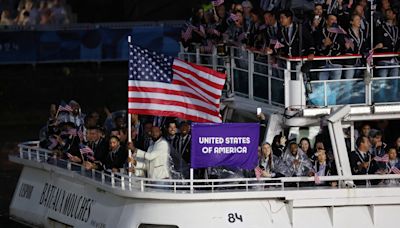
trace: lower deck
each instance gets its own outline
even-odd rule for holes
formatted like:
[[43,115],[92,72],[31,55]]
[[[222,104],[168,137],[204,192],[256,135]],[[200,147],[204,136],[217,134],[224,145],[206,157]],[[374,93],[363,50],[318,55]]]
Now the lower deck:
[[[314,177],[270,178],[213,179],[203,180],[152,180],[145,178],[130,177],[123,174],[111,174],[92,172],[87,172],[79,166],[71,164],[60,165],[61,161],[56,163],[50,161],[46,151],[33,146],[21,147],[20,156],[11,156],[10,160],[24,165],[10,208],[11,218],[37,227],[168,227],[311,227],[377,227],[396,226],[398,222],[395,214],[400,208],[400,185],[397,185],[400,175],[338,176],[321,177],[321,181],[339,181],[338,187],[310,186],[314,181]],[[350,185],[351,181],[381,179],[380,185]]]

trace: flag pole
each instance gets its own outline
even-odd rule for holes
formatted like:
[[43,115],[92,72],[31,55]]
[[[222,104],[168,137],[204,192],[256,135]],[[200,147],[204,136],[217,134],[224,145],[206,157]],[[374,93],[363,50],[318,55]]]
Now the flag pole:
[[[127,105],[128,121],[128,143],[132,143],[131,120],[131,114],[129,112],[129,101]],[[132,166],[131,162],[128,162],[128,168],[129,184],[129,188],[131,188],[131,178],[130,178],[132,175],[130,171],[130,169]],[[131,43],[131,37],[132,36],[128,35],[128,48]],[[129,148],[128,150],[128,157],[131,158],[132,156],[132,152]],[[129,96],[129,89],[128,91],[128,98]],[[128,78],[129,76],[129,72],[128,73]],[[129,70],[129,66],[128,69]],[[129,60],[128,61],[129,63]],[[129,88],[129,85],[128,86]]]

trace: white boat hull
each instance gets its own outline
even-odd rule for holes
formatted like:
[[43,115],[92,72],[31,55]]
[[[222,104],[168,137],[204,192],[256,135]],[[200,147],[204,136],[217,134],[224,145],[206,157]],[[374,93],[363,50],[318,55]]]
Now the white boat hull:
[[175,193],[148,192],[149,198],[133,194],[126,196],[95,185],[85,177],[78,178],[70,172],[64,170],[42,169],[35,167],[25,166],[21,174],[10,209],[10,215],[15,220],[39,227],[149,227],[142,224],[172,225],[169,227],[189,228],[202,227],[244,227],[248,228],[257,227],[339,227],[397,227],[398,223],[397,213],[400,209],[400,188],[340,189],[313,189],[292,191],[288,190],[282,191],[271,190],[251,192],[238,192],[185,194],[190,196],[180,197],[181,193]]

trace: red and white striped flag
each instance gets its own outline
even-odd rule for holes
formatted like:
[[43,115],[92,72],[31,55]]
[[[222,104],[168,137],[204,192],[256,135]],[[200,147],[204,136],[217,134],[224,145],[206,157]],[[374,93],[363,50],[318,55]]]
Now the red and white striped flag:
[[377,156],[374,157],[374,160],[378,162],[386,162],[384,163],[389,162],[389,158],[388,154],[385,154],[385,155],[381,157]]
[[398,168],[394,166],[395,167],[392,167],[390,171],[394,173],[395,174],[400,174],[400,169],[398,169]]
[[67,104],[62,104],[60,105],[59,106],[57,112],[61,112],[63,111],[67,112],[71,112],[74,110]]
[[259,179],[262,177],[263,170],[258,166],[254,169],[256,178]]
[[318,173],[316,172],[314,175],[314,180],[315,184],[321,184],[320,178]]
[[225,82],[226,75],[205,67],[185,62],[184,61],[150,51],[130,44],[129,46],[130,54],[129,60],[128,105],[129,113],[143,114],[147,115],[176,117],[197,122],[221,122],[221,118],[219,113],[221,92]]
[[277,40],[276,41],[276,42],[274,46],[274,49],[279,49],[285,46]]
[[371,67],[373,58],[374,50],[370,50],[367,56],[366,57],[366,62],[369,67],[370,65]]
[[77,136],[79,137],[80,141],[83,141],[84,140],[84,136],[82,128],[78,128],[80,129],[77,131]]
[[61,135],[66,135],[77,136],[77,130],[73,128],[72,128],[70,129],[69,129],[66,131],[61,132]]
[[94,161],[95,160],[94,155],[94,154],[93,150],[89,147],[85,145],[86,146],[81,146],[80,149],[80,153],[85,157],[92,161]]
[[211,2],[213,6],[218,6],[224,3],[224,0],[216,0]]
[[193,26],[189,26],[191,25],[187,26],[187,29],[181,34],[182,38],[185,42],[189,40],[192,36]]
[[238,16],[235,14],[231,13],[230,15],[230,19],[234,21],[235,21],[239,20],[239,16]]

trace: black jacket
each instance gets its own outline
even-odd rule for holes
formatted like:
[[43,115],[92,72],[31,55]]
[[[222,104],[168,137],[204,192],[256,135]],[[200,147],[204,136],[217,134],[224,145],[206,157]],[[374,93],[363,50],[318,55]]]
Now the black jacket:
[[[399,32],[399,28],[396,26],[390,26],[386,23],[384,22],[377,27],[375,31],[374,39],[375,45],[381,43],[383,44],[383,48],[379,49],[376,50],[375,53],[396,52],[400,49]],[[378,58],[375,60],[382,61],[388,61],[392,59],[392,57],[387,57],[389,58]]]
[[125,162],[126,162],[128,155],[126,148],[122,146],[120,146],[115,153],[109,151],[105,159],[104,165],[104,169],[121,168],[123,168]]
[[303,27],[301,30],[302,36],[302,46],[300,52],[300,29],[298,24],[293,23],[293,29],[291,37],[289,39],[286,28],[282,27],[280,29],[277,36],[280,43],[285,46],[279,49],[278,54],[283,56],[294,57],[302,55],[302,56],[311,54],[315,54],[315,46],[313,37],[308,29]]

